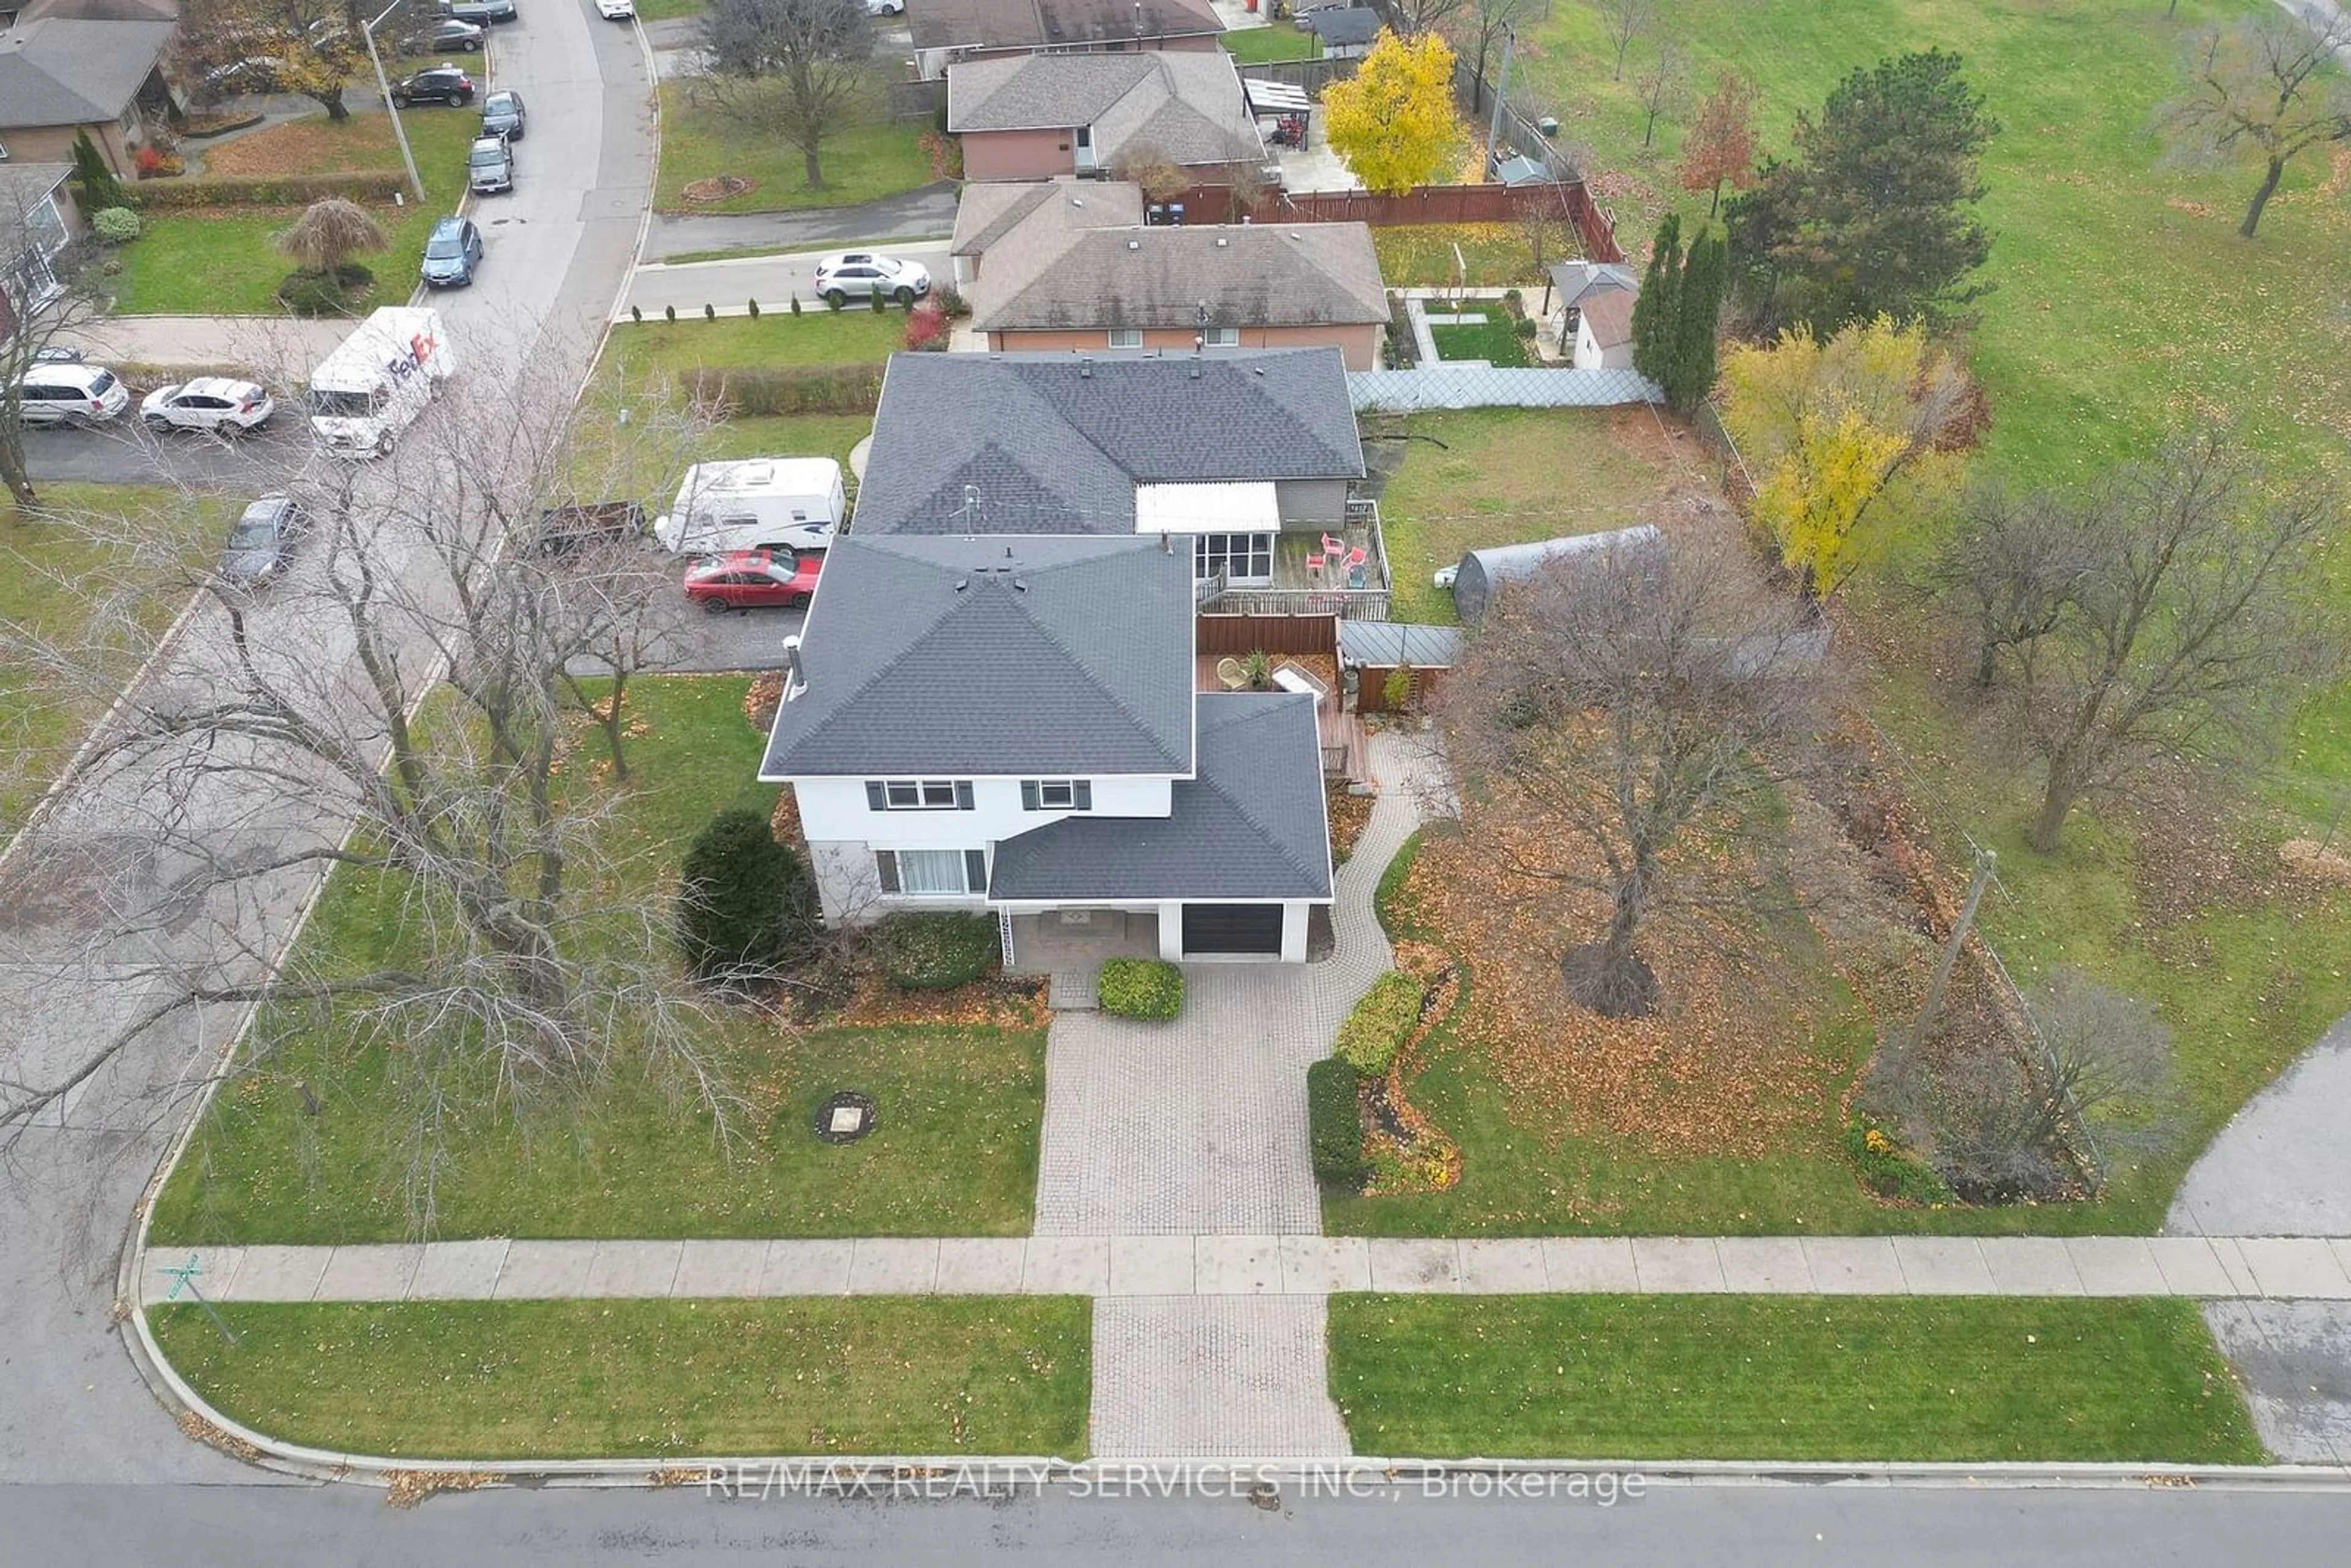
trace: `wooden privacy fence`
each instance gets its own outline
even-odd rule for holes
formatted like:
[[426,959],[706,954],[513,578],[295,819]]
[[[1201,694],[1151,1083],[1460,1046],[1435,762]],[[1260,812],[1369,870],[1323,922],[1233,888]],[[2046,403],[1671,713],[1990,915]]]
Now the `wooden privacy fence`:
[[1196,622],[1196,653],[1211,656],[1242,656],[1257,651],[1274,655],[1318,654],[1336,658],[1335,618],[1327,615],[1223,614],[1210,612],[1200,615]]

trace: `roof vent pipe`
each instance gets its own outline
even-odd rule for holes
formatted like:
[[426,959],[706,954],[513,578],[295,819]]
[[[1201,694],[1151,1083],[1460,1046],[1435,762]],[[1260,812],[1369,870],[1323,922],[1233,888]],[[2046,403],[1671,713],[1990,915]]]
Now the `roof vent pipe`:
[[1091,354],[1081,356],[1081,379],[1091,379],[1092,373],[1093,361]]

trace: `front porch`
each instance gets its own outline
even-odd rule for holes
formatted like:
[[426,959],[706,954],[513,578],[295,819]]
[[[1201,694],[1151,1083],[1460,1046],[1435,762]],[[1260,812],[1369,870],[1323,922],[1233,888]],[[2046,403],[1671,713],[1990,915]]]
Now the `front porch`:
[[1027,914],[999,911],[999,933],[1004,950],[1004,970],[1011,974],[1085,975],[1089,984],[1102,963],[1112,958],[1157,958],[1160,955],[1159,918],[1155,912],[1130,912],[1117,909],[1076,907]]

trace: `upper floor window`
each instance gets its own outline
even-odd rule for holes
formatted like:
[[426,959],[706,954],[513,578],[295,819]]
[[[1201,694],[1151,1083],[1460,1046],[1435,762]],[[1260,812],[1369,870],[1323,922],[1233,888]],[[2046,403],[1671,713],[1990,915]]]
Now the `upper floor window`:
[[1210,327],[1204,329],[1202,335],[1206,347],[1238,347],[1240,342],[1239,329],[1233,327]]
[[973,809],[972,783],[967,780],[933,779],[893,779],[866,781],[869,809],[874,810],[968,810]]
[[1091,810],[1091,780],[1078,779],[1023,780],[1021,787],[1023,810]]
[[1106,333],[1108,346],[1112,349],[1141,349],[1144,345],[1144,334],[1141,329],[1113,329]]

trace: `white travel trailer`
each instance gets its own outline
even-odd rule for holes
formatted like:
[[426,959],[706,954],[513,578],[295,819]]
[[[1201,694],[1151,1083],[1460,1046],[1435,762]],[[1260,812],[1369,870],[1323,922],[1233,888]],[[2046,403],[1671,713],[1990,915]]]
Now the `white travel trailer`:
[[832,459],[762,457],[698,464],[688,470],[670,512],[654,521],[653,535],[662,547],[677,553],[707,554],[765,548],[801,552],[827,549],[846,511],[845,486],[840,465]]

